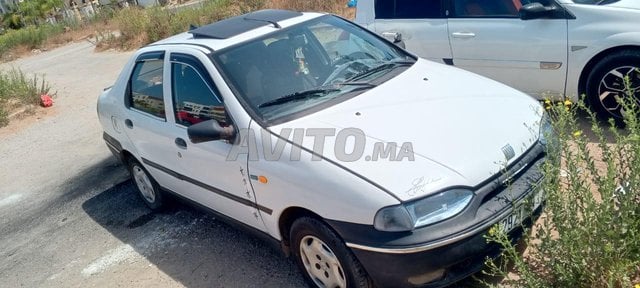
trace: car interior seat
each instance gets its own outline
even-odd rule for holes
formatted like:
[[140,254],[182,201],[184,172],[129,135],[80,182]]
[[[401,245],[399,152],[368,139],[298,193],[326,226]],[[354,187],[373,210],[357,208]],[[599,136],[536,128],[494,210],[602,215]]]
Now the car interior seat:
[[244,95],[249,102],[255,105],[262,103],[263,96],[262,77],[267,66],[265,58],[266,50],[266,46],[263,41],[258,41],[240,48],[236,51],[229,53],[228,58],[225,60],[227,72],[233,81],[234,86]]
[[269,101],[295,92],[304,88],[303,83],[301,78],[298,74],[298,65],[295,59],[295,50],[289,39],[281,39],[268,44],[266,51],[267,65],[262,78],[262,84],[265,101]]

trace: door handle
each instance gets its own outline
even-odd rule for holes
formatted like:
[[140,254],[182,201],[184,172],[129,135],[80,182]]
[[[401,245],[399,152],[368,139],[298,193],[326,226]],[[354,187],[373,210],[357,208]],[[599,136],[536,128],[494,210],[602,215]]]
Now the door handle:
[[131,129],[133,128],[133,122],[129,119],[127,119],[124,121],[126,126],[127,127]]
[[451,35],[455,38],[466,39],[473,38],[476,36],[475,33],[471,32],[455,32]]
[[187,148],[187,144],[185,140],[181,138],[176,138],[175,141],[176,146],[178,146],[180,148],[185,149]]

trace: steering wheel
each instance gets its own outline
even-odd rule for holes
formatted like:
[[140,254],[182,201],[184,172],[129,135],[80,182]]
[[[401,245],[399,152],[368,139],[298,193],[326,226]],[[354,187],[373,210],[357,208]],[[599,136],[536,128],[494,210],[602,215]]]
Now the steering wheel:
[[367,70],[371,67],[363,62],[367,62],[371,61],[373,63],[377,62],[376,60],[372,60],[366,61],[368,60],[358,59],[360,60],[355,60],[347,62],[336,67],[336,68],[326,79],[322,85],[329,85],[343,82],[354,74]]

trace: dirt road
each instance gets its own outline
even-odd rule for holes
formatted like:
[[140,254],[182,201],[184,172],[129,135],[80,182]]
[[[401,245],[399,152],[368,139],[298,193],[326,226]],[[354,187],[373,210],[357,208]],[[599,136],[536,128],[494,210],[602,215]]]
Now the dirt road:
[[138,198],[124,168],[115,161],[101,139],[101,130],[96,117],[96,99],[102,88],[110,86],[131,54],[115,52],[92,53],[94,47],[83,41],[13,62],[0,65],[0,69],[19,68],[28,73],[44,74],[57,92],[54,107],[44,117],[27,119],[27,124],[13,124],[0,130],[0,284],[5,287],[304,287],[299,273],[292,263],[272,250],[263,243],[216,220],[209,215],[182,205],[160,214],[149,211]]

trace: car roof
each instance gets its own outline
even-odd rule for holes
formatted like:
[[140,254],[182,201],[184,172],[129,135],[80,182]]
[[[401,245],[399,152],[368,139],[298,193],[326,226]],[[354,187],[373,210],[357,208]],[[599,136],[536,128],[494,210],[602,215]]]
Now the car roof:
[[213,50],[219,50],[285,28],[319,17],[326,14],[321,13],[305,12],[305,13],[286,10],[267,9],[253,12],[233,17],[196,28],[186,32],[169,37],[151,44],[148,46],[169,45],[193,45],[207,48]]

